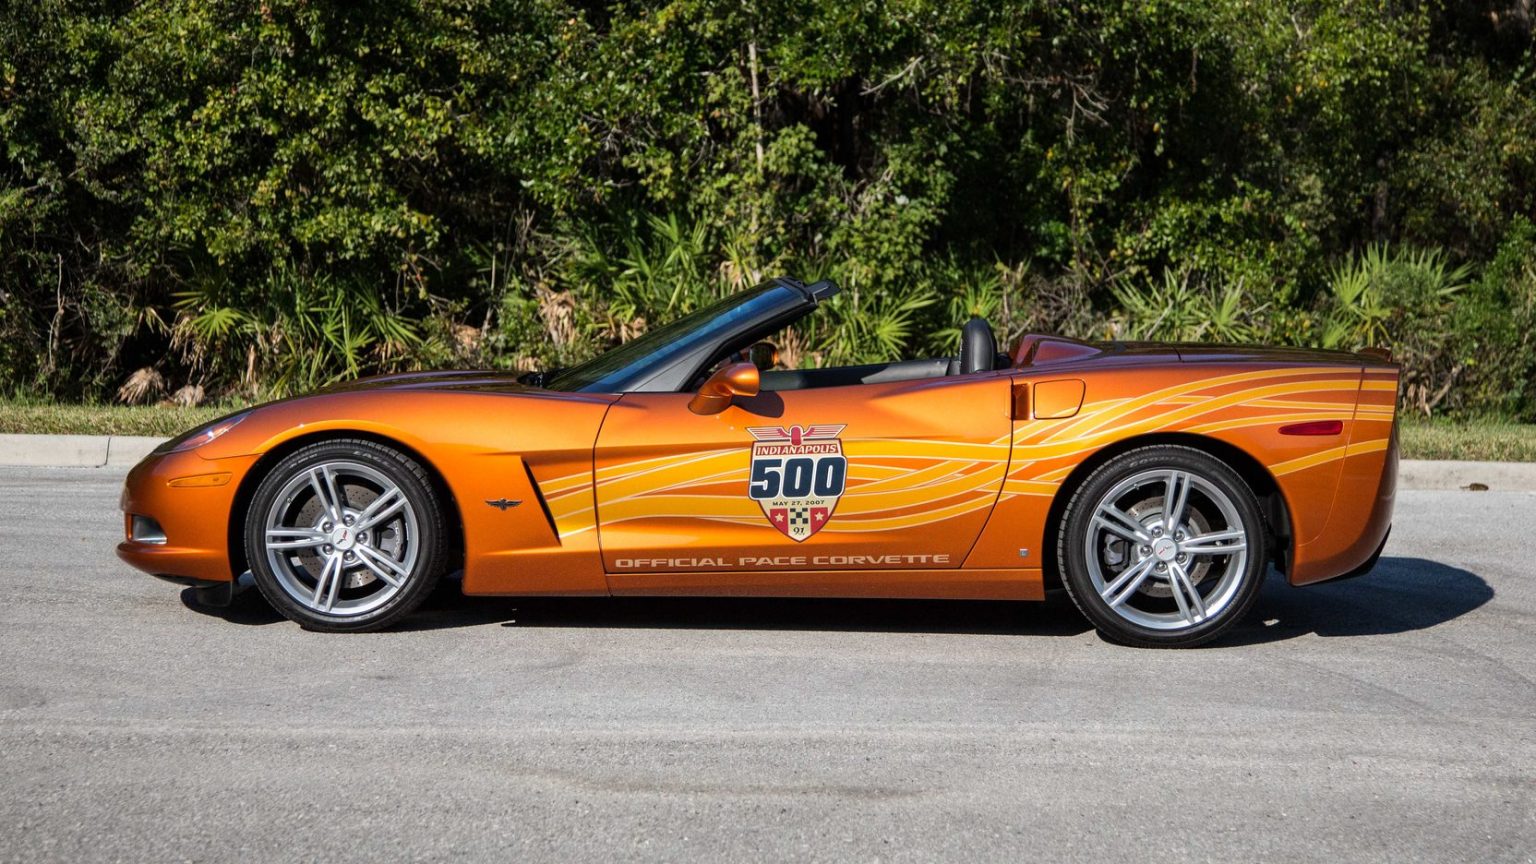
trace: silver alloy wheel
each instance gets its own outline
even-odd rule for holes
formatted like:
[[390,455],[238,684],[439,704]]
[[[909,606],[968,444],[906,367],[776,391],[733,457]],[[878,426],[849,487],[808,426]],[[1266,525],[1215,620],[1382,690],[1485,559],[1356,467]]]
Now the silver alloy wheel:
[[266,513],[262,542],[268,563],[282,590],[305,608],[326,615],[344,617],[364,615],[384,605],[400,592],[413,572],[420,550],[420,527],[414,507],[399,486],[376,468],[354,461],[329,461],[309,466],[287,480]]
[[1220,615],[1238,596],[1248,561],[1248,537],[1235,503],[1219,486],[1199,474],[1179,469],[1155,469],[1134,474],[1115,485],[1096,503],[1083,550],[1092,586],[1112,611],[1129,622],[1150,629],[1169,631],[1191,628]]

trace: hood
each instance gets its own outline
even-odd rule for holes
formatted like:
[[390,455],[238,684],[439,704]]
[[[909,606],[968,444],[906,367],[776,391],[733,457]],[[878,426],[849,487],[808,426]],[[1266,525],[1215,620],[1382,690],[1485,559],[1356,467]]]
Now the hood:
[[439,390],[508,393],[551,392],[523,384],[518,380],[524,373],[509,371],[477,370],[455,370],[396,373],[363,378],[326,388],[322,393],[401,390]]
[[198,450],[199,455],[209,460],[266,453],[275,445],[310,432],[333,430],[381,435],[415,448],[425,441],[453,440],[452,431],[456,418],[477,418],[496,425],[503,444],[516,438],[506,421],[533,415],[536,426],[553,418],[601,417],[601,410],[617,398],[613,395],[555,391],[519,384],[516,372],[484,371],[442,371],[381,375],[343,383],[321,391],[257,405],[247,410],[239,424]]

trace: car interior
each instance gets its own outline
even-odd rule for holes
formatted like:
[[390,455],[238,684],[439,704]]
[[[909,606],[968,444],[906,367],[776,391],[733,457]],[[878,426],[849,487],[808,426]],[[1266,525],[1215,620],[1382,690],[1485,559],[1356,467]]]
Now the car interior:
[[1009,366],[1008,356],[997,353],[996,340],[989,324],[983,318],[973,317],[962,328],[959,356],[909,360],[841,367],[794,369],[772,369],[777,352],[770,343],[759,343],[743,354],[742,359],[752,362],[761,370],[761,388],[766,391],[781,391],[915,380],[990,371]]

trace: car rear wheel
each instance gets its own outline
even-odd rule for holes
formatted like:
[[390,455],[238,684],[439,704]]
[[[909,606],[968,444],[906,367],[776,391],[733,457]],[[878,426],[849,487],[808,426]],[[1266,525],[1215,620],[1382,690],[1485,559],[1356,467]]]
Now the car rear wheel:
[[311,444],[285,457],[260,481],[245,519],[245,544],[248,562],[261,593],[279,612],[308,629],[327,631],[361,631],[381,629],[410,613],[430,594],[447,562],[447,527],[442,508],[423,467],[406,454],[369,440],[343,439]]
[[1243,479],[1228,466],[1203,451],[1181,446],[1151,446],[1124,453],[1099,468],[1074,492],[1062,519],[1057,552],[1064,583],[1076,605],[1108,640],[1141,647],[1190,647],[1215,639],[1241,619],[1253,603],[1265,573],[1267,534],[1257,499]]

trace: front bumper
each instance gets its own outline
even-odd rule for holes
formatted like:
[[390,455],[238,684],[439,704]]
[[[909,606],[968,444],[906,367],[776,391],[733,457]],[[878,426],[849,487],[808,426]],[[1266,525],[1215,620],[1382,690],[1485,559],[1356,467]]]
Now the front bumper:
[[[231,582],[235,575],[230,559],[231,518],[240,484],[257,457],[253,455],[215,460],[204,459],[193,450],[179,453],[152,454],[129,471],[119,504],[123,511],[124,539],[115,549],[120,559],[140,570],[186,584]],[[134,537],[133,516],[147,517],[157,523],[163,534],[162,542],[149,542]]]

